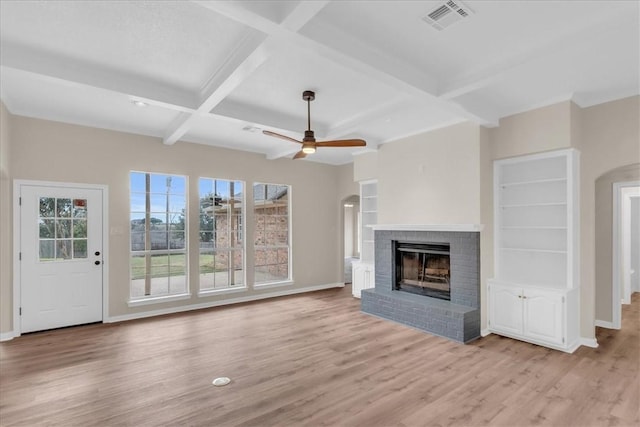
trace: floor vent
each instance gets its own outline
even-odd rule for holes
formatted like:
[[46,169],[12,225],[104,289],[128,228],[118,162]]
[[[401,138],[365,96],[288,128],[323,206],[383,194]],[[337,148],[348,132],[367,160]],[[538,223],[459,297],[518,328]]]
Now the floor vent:
[[427,23],[434,28],[440,31],[472,15],[473,11],[465,5],[463,5],[460,1],[448,0],[447,2],[440,5],[435,8],[429,13],[422,18]]

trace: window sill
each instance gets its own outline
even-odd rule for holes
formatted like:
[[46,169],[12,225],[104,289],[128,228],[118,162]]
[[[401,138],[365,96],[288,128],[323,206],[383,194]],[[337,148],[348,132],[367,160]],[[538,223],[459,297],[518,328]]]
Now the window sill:
[[241,286],[243,287],[239,287],[220,289],[215,289],[199,291],[198,293],[198,297],[206,297],[216,295],[225,294],[240,293],[245,292],[249,289],[245,286]]
[[162,303],[183,300],[191,298],[191,293],[185,293],[183,294],[169,295],[167,296],[151,297],[140,299],[130,300],[127,302],[129,307],[134,307]]
[[293,285],[295,281],[289,280],[285,281],[271,282],[260,284],[254,284],[254,289],[262,289],[274,287],[289,286]]

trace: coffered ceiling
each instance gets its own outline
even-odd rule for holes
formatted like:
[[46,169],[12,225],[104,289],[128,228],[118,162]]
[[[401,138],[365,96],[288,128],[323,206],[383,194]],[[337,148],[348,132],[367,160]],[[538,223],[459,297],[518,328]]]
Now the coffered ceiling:
[[[369,151],[403,137],[463,121],[494,127],[502,117],[568,99],[583,107],[640,94],[640,9],[638,1],[453,1],[464,13],[450,9],[439,22],[443,26],[454,16],[458,21],[438,31],[422,18],[446,3],[433,1],[14,1],[1,0],[0,5],[0,79],[2,100],[12,114],[155,136],[170,146],[185,141],[261,153],[268,158],[292,157],[300,145],[261,134],[264,128],[300,139],[306,126],[306,105],[301,96],[303,90],[315,90],[317,99],[311,103],[312,126],[318,139],[364,138]],[[335,164],[348,163],[361,148],[322,148],[304,160]],[[134,106],[133,101],[143,101],[147,107]]]

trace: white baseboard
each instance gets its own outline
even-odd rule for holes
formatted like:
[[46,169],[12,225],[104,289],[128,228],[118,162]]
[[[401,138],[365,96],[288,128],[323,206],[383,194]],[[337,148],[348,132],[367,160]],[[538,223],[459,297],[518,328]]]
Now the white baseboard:
[[480,333],[482,337],[484,337],[492,333],[487,329],[482,329]]
[[589,338],[581,337],[580,340],[580,345],[581,345],[593,348],[598,348],[598,344],[596,338]]
[[104,323],[112,323],[143,318],[188,311],[246,302],[254,301],[264,299],[310,292],[327,289],[344,287],[344,283],[340,282],[293,289],[285,289],[271,292],[221,300],[212,301],[196,304],[155,310],[110,317],[104,320]]
[[12,340],[15,336],[14,332],[12,331],[8,331],[10,332],[0,333],[0,342]]
[[595,326],[611,329],[619,329],[621,328],[616,328],[612,322],[599,320],[595,320]]

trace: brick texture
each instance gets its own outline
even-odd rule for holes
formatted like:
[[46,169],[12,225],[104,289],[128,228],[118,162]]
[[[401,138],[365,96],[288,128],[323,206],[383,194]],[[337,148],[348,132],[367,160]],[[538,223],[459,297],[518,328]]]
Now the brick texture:
[[[362,291],[362,303],[361,308],[363,312],[391,320],[460,342],[468,342],[480,337],[480,232],[402,231],[375,231],[375,288]],[[392,253],[393,241],[420,243],[446,243],[450,244],[451,294],[451,302],[425,296],[393,290],[393,281],[395,266]]]

